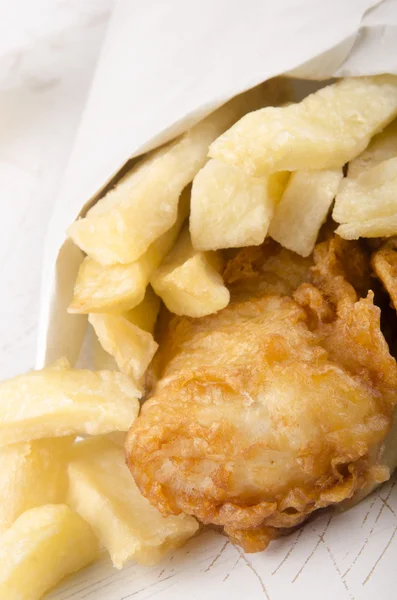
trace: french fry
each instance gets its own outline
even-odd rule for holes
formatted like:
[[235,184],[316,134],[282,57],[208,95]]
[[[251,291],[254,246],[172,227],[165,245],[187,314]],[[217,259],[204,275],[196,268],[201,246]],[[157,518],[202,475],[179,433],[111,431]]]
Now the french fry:
[[356,158],[349,163],[348,168],[348,178],[355,178],[367,170],[375,166],[384,161],[397,156],[397,119],[391,123],[381,132],[374,137],[366,149]]
[[121,372],[132,377],[135,382],[140,382],[158,347],[151,333],[145,331],[131,322],[125,316],[105,314],[90,314],[89,319],[102,346],[107,353],[114,357],[117,365]]
[[[150,286],[148,286],[143,301],[135,307],[122,315],[126,320],[141,329],[150,333],[154,332],[155,325],[160,307],[161,301]],[[95,369],[100,370],[120,370],[113,356],[103,348],[96,334],[92,338],[93,357]]]
[[389,237],[395,235],[397,232],[397,215],[376,218],[363,221],[353,221],[339,225],[335,232],[337,234],[341,237],[347,240],[355,240],[361,237],[368,238]]
[[77,444],[74,456],[69,465],[69,505],[91,525],[101,543],[109,552],[114,566],[120,569],[128,560],[133,559],[140,563],[148,565],[155,564],[161,560],[167,552],[181,545],[197,531],[198,525],[194,518],[183,514],[176,516],[164,517],[139,491],[126,465],[123,450],[104,438],[96,438]]
[[144,374],[158,346],[152,336],[160,306],[160,299],[148,285],[144,300],[138,305],[123,315],[93,314],[89,316],[89,320],[95,331],[97,338],[97,343],[94,342],[94,359],[100,369],[102,364],[104,368],[110,367],[110,370],[118,370],[131,376],[135,381],[139,382]]
[[279,173],[259,178],[249,176],[239,169],[212,158],[199,172],[193,182],[191,199],[190,230],[193,246],[198,250],[215,250],[223,248],[238,247],[261,244],[265,238],[277,202],[282,193],[282,189],[270,181],[275,178],[286,185],[286,173]]
[[55,362],[51,364],[46,367],[47,369],[63,371],[70,368],[70,364],[68,359],[65,357],[59,357]]
[[127,431],[139,410],[139,398],[141,393],[126,375],[110,371],[100,371],[96,372],[85,370],[58,368],[49,368],[39,371],[34,371],[0,383],[0,446],[42,438],[75,435],[92,435],[117,431]]
[[92,337],[92,353],[94,366],[95,370],[119,371],[117,364],[113,356],[104,350],[95,332],[93,332]]
[[215,312],[222,309],[229,303],[230,297],[229,291],[225,286],[219,271],[223,261],[217,252],[201,252],[193,250],[187,226],[182,232],[175,246],[163,263],[152,276],[151,284],[157,295],[161,297],[168,309],[178,315],[186,315],[192,317],[201,317]]
[[[375,223],[380,219],[387,217],[392,219],[397,216],[397,157],[382,162],[364,172],[353,179],[347,178],[342,181],[335,202],[333,217],[336,222],[345,224],[362,223],[367,229],[371,221]],[[382,233],[379,235],[391,235]],[[390,233],[397,233],[396,230]]]
[[119,314],[130,310],[142,302],[145,296],[147,285],[152,274],[160,264],[172,247],[189,212],[190,192],[185,190],[180,201],[177,220],[172,227],[153,243],[144,255],[137,261],[128,265],[113,265],[105,268],[89,257],[85,258],[80,268],[74,290],[74,297],[68,309],[69,313],[94,313],[94,312]]
[[135,261],[146,252],[151,244],[175,223],[177,216],[178,199],[182,191],[192,180],[196,174],[205,165],[209,144],[246,112],[274,102],[280,95],[280,88],[277,82],[272,81],[235,98],[200,122],[180,137],[146,156],[101,200],[87,213],[86,217],[77,221],[70,226],[68,234],[79,247],[96,261],[105,266],[118,263],[129,264]]
[[127,433],[125,432],[112,432],[114,433],[107,434],[106,437],[113,443],[120,448],[124,449],[124,446],[126,441]]
[[124,315],[129,322],[150,333],[153,333],[160,308],[161,302],[159,298],[154,292],[151,286],[148,286],[143,301]]
[[343,79],[310,95],[299,103],[280,108],[268,107],[246,115],[213,143],[210,148],[209,156],[237,166],[249,175],[258,177],[270,172],[286,170],[291,171],[309,169],[331,169],[341,167],[361,153],[367,146],[372,136],[380,131],[393,120],[397,113],[397,76],[381,76]]
[[113,265],[109,267],[104,267],[90,257],[86,257],[81,264],[75,284],[73,299],[68,309],[68,313],[111,312],[120,313],[129,309],[143,300],[148,279],[147,269],[150,265],[145,261],[140,260],[128,265]]
[[22,513],[31,508],[44,504],[65,502],[67,490],[67,460],[74,438],[69,437],[54,439],[46,439],[29,442],[23,442],[4,447],[0,450],[0,496],[3,500],[0,506],[0,534],[4,532]]
[[341,168],[332,170],[312,171],[297,171],[291,175],[286,189],[280,201],[276,206],[274,216],[270,224],[269,235],[283,246],[305,257],[309,256],[313,250],[321,227],[325,221],[331,205],[335,197],[343,175]]
[[90,527],[80,516],[73,512],[65,505],[48,504],[25,511],[0,538],[0,598],[7,600],[40,600],[45,592],[57,584],[61,579],[91,563],[98,555],[98,543]]

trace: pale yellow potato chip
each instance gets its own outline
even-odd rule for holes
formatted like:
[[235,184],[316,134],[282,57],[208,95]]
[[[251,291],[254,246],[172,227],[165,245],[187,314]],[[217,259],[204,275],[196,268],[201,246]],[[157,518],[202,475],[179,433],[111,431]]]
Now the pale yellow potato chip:
[[0,455],[0,496],[2,500],[0,507],[0,534],[4,532],[22,513],[31,508],[44,504],[65,502],[67,489],[67,465],[68,457],[74,438],[70,437],[52,439],[45,439],[28,442],[22,442],[1,448]]
[[[125,319],[145,331],[153,333],[161,301],[150,286],[148,285],[144,299],[139,305],[127,312],[122,314]],[[113,356],[106,351],[102,346],[96,334],[94,332],[92,339],[93,357],[95,369],[100,370],[120,370]]]
[[115,360],[114,357],[104,350],[95,332],[92,332],[92,353],[94,366],[95,370],[99,370],[120,371]]
[[127,320],[138,327],[150,333],[153,333],[160,308],[161,300],[155,293],[150,285],[146,289],[145,297],[141,303],[124,314]]
[[90,524],[104,547],[108,550],[115,567],[120,569],[127,561],[133,559],[141,564],[150,565],[158,563],[169,551],[181,545],[198,531],[198,525],[194,518],[183,514],[176,516],[165,517],[140,493],[126,464],[123,450],[104,438],[96,438],[78,444],[75,450],[75,455],[69,465],[69,505]]
[[299,171],[292,173],[285,191],[280,201],[275,208],[275,213],[269,227],[269,235],[283,246],[305,257],[309,256],[314,249],[321,226],[325,221],[340,184],[343,174],[341,168],[332,170],[312,171]]
[[397,157],[382,162],[358,175],[355,179],[345,178],[342,182],[335,200],[333,215],[334,220],[338,223],[365,222],[383,217],[394,217],[397,213]]
[[228,305],[230,298],[230,294],[223,281],[219,272],[222,262],[220,254],[215,252],[202,252],[194,250],[191,243],[189,231],[186,226],[176,244],[163,263],[152,276],[151,281],[152,287],[170,311],[178,315],[186,315],[192,317],[201,317],[218,311]]
[[115,265],[104,267],[89,257],[85,258],[80,268],[75,285],[73,300],[68,309],[69,313],[125,313],[144,301],[146,290],[150,277],[170,250],[175,242],[189,211],[190,193],[187,189],[182,195],[179,207],[177,220],[172,227],[154,242],[140,259],[128,265]]
[[374,137],[366,149],[356,158],[349,163],[348,168],[348,178],[355,178],[368,169],[371,168],[384,161],[397,156],[397,118],[381,132]]
[[148,274],[146,269],[149,265],[141,259],[129,265],[115,265],[104,267],[90,257],[86,257],[81,264],[75,284],[73,299],[68,309],[68,313],[111,312],[121,312],[126,311],[143,300],[148,279]]
[[270,180],[277,179],[285,182],[286,178],[284,173],[276,174],[259,178],[249,176],[236,167],[212,158],[199,172],[193,181],[191,199],[190,230],[193,247],[199,250],[215,250],[225,248],[248,246],[261,244],[265,238],[280,192],[277,185]]
[[268,193],[274,200],[276,206],[281,198],[285,190],[289,180],[291,173],[288,171],[279,171],[268,176]]
[[366,238],[389,237],[397,234],[397,214],[392,216],[380,217],[364,221],[353,221],[342,224],[336,229],[336,233],[341,237],[348,240],[354,240],[361,237]]
[[63,370],[68,369],[70,368],[70,364],[69,360],[65,357],[64,356],[57,359],[51,364],[46,367],[46,369],[59,370]]
[[397,77],[390,75],[343,79],[308,96],[302,102],[279,108],[268,107],[246,115],[213,143],[210,148],[209,156],[233,164],[252,176],[261,176],[270,172],[286,170],[292,171],[306,169],[331,169],[340,167],[360,154],[367,146],[372,136],[382,130],[397,114]]
[[90,526],[78,515],[62,504],[48,504],[25,511],[0,538],[0,599],[5,600],[40,600],[45,592],[54,586],[64,577],[81,569],[97,558],[99,552],[98,543]]
[[146,156],[101,200],[87,213],[86,217],[77,221],[70,226],[68,234],[79,247],[99,263],[106,266],[117,263],[128,264],[138,259],[156,239],[173,225],[177,217],[178,199],[182,191],[192,180],[196,174],[205,165],[209,145],[224,131],[245,113],[274,101],[280,94],[280,87],[274,82],[268,82],[233,99],[193,127],[180,137]]
[[107,353],[113,356],[120,371],[133,378],[133,381],[140,382],[159,345],[154,340],[153,335],[130,322],[126,317],[120,315],[100,314],[90,314],[89,319],[102,346]]
[[[113,443],[120,448],[124,449],[125,441],[126,443],[127,433],[125,432],[112,432],[114,433],[107,434],[106,437]],[[95,438],[90,438],[93,439]]]
[[140,392],[129,377],[121,373],[109,371],[101,371],[95,372],[87,370],[55,368],[49,368],[39,371],[34,371],[0,383],[0,446],[42,438],[72,435],[93,435],[115,431],[126,431],[138,414]]

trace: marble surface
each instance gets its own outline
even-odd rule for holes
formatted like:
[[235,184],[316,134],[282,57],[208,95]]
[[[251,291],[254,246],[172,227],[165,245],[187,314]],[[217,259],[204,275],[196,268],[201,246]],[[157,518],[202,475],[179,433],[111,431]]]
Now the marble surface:
[[[37,330],[41,266],[44,237],[53,205],[68,158],[92,77],[113,2],[107,0],[0,0],[0,287],[0,378],[9,377],[33,367]],[[165,600],[199,599],[216,600],[227,598],[238,600],[243,597],[272,600],[290,599],[355,600],[393,600],[397,583],[395,556],[397,548],[397,488],[395,479],[386,484],[359,506],[339,517],[326,512],[291,536],[275,542],[266,553],[246,555],[221,536],[209,531],[194,539],[158,567],[146,568],[131,563],[121,572],[113,570],[106,558],[62,583],[50,596],[52,600],[124,600],[128,598],[143,600],[157,595]]]
[[114,0],[0,0],[0,239],[0,380],[32,368],[35,356],[40,289],[40,276],[44,238],[53,205],[70,152],[87,95]]

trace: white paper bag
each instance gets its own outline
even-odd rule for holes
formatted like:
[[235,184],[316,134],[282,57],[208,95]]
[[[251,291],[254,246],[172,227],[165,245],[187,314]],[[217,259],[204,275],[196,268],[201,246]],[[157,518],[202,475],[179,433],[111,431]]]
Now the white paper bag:
[[[86,326],[86,317],[66,314],[82,254],[65,236],[66,227],[91,205],[121,168],[132,158],[176,136],[235,95],[279,74],[286,73],[296,77],[322,80],[334,76],[354,76],[397,72],[397,0],[200,0],[192,3],[185,0],[119,0],[114,12],[76,142],[55,208],[47,239],[43,272],[42,300],[36,366],[40,368],[64,354],[74,363],[79,352]],[[393,481],[347,513],[335,519],[328,512],[289,537],[275,541],[265,553],[247,556],[220,536],[208,531],[202,539],[194,540],[158,568],[152,569],[131,565],[118,574],[105,563],[86,570],[61,588],[54,596],[60,600],[71,597],[116,600],[133,596],[137,600],[159,593],[163,599],[202,598],[209,600],[250,598],[312,600],[372,600],[376,597],[392,600],[397,582],[392,547],[397,531]]]
[[[66,313],[82,254],[65,236],[66,227],[90,205],[128,160],[174,137],[235,95],[275,75],[288,73],[296,77],[321,80],[334,76],[350,76],[397,72],[397,0],[200,0],[194,3],[183,0],[118,0],[76,142],[55,208],[46,243],[37,362],[39,368],[64,354],[75,361],[85,332],[86,317]],[[131,564],[121,572],[115,572],[106,561],[85,570],[67,582],[52,596],[58,600],[92,598],[99,600],[144,599],[158,593],[164,600],[194,598],[239,600],[243,597],[273,600],[366,600],[395,598],[396,583],[395,554],[397,535],[395,484],[392,480],[352,510],[335,518],[328,511],[288,538],[276,540],[265,553],[247,555],[220,536],[208,531],[171,556],[156,569]]]

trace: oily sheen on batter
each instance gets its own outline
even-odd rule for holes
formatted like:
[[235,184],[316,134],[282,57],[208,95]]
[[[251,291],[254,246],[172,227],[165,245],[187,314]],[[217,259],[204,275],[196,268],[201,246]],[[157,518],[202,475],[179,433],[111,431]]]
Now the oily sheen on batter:
[[165,514],[187,513],[196,516],[202,523],[222,526],[227,534],[247,551],[258,551],[266,547],[270,540],[300,524],[315,510],[345,501],[389,477],[389,471],[383,460],[384,440],[390,427],[397,398],[397,366],[380,329],[380,309],[374,305],[366,257],[359,244],[331,236],[316,247],[313,258],[303,259],[272,242],[239,251],[227,264],[223,275],[232,295],[232,303],[222,311],[201,319],[170,316],[163,318],[159,352],[152,367],[152,380],[156,376],[153,392],[129,432],[126,448],[128,465],[142,493]]

